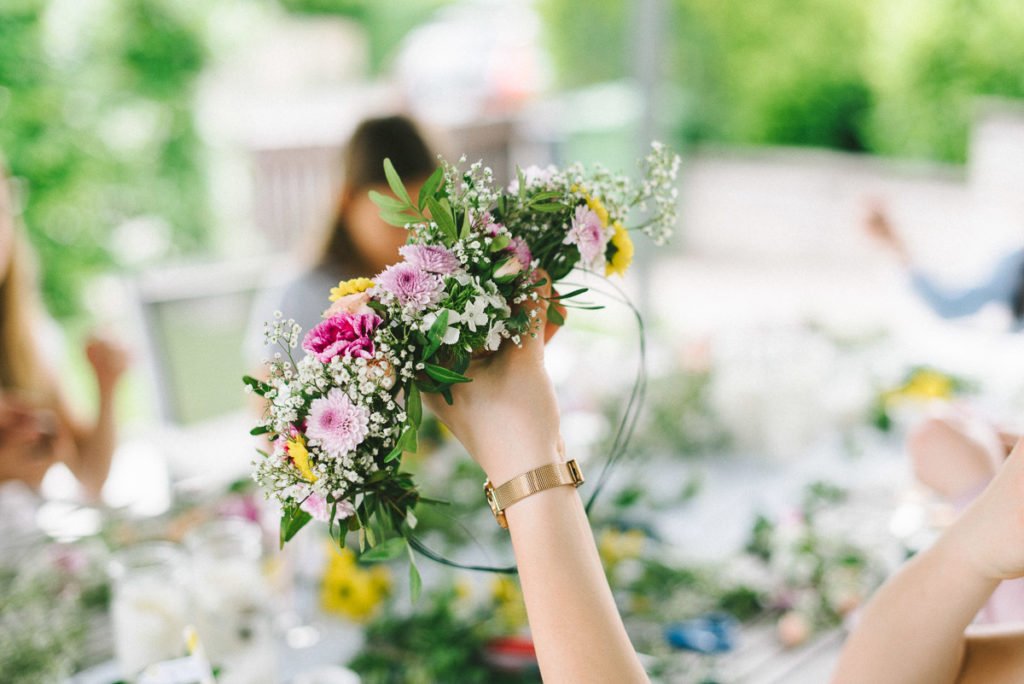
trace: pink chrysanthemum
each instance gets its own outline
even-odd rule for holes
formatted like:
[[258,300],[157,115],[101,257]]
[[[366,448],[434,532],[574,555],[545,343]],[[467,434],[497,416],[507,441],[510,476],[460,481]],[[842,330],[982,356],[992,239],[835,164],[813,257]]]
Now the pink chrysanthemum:
[[603,272],[604,258],[609,236],[597,214],[585,205],[581,205],[576,208],[575,214],[563,244],[575,244],[579,250],[583,264],[591,270],[599,270]]
[[340,388],[334,388],[326,396],[314,400],[311,404],[307,425],[306,434],[311,440],[315,440],[320,447],[331,456],[340,457],[355,449],[366,437],[368,433],[370,411],[366,407],[354,404]]
[[407,262],[387,267],[375,280],[378,287],[394,296],[406,311],[417,312],[435,304],[439,301],[443,292],[443,283],[439,277]]
[[373,333],[383,320],[374,313],[349,314],[341,313],[326,319],[307,332],[302,344],[303,349],[314,355],[323,363],[327,363],[340,356],[372,358],[374,352]]
[[441,275],[450,275],[460,268],[460,263],[457,257],[445,247],[437,245],[405,245],[399,249],[400,254],[405,258],[408,263],[426,272]]

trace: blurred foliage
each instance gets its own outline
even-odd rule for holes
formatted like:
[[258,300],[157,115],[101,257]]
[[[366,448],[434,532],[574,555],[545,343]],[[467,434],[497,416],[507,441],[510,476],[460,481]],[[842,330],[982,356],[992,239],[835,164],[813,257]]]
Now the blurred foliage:
[[288,11],[298,14],[309,14],[334,15],[348,18],[358,23],[366,32],[369,39],[370,59],[370,68],[373,73],[379,73],[404,37],[414,28],[425,21],[440,7],[449,4],[454,0],[404,0],[400,2],[380,2],[376,0],[279,0],[280,4]]
[[[665,2],[668,15],[662,77],[681,88],[688,111],[676,113],[683,134],[692,141],[712,140],[736,143],[814,146],[952,161],[963,161],[975,97],[982,95],[1024,98],[1024,15],[1017,0],[908,0],[897,3],[861,0],[673,0]],[[631,4],[623,0],[539,0],[548,30],[548,41],[562,85],[573,87],[630,76]]]
[[41,278],[45,301],[54,315],[67,318],[80,310],[80,286],[88,275],[115,262],[108,245],[115,228],[129,221],[142,219],[165,230],[174,249],[188,251],[203,245],[206,235],[205,188],[191,112],[192,87],[205,59],[196,4],[156,0],[81,3],[17,0],[0,4],[0,147],[18,187],[22,218],[43,267]]

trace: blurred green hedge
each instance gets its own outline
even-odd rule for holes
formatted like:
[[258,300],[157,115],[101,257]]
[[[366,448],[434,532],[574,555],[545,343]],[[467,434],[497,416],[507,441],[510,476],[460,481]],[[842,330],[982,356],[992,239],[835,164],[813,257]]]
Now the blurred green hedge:
[[[1020,0],[759,0],[666,0],[667,20],[662,78],[681,91],[687,110],[673,113],[682,137],[692,141],[710,140],[737,143],[817,146],[947,161],[964,160],[974,97],[981,95],[1024,97],[1024,12]],[[576,86],[630,76],[631,15],[637,3],[620,0],[539,0],[547,25],[549,43],[562,85]]]
[[[205,190],[198,144],[192,118],[192,89],[205,58],[194,4],[169,0],[121,0],[109,3],[87,3],[86,15],[72,3],[53,3],[42,0],[6,0],[0,4],[0,149],[16,181],[24,222],[41,264],[42,291],[51,313],[65,319],[81,310],[81,286],[86,276],[113,263],[112,229],[128,220],[142,218],[166,226],[172,250],[191,251],[205,244],[208,229]],[[66,16],[43,18],[59,4]]]

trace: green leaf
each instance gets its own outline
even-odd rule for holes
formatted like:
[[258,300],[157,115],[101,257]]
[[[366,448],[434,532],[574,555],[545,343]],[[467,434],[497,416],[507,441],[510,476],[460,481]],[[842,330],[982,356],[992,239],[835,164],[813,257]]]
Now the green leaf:
[[418,447],[417,428],[408,425],[397,441],[395,446],[385,459],[386,463],[394,460],[406,452],[415,453]]
[[388,210],[381,210],[380,217],[384,222],[390,225],[403,228],[408,224],[421,222],[423,220],[419,217],[413,216]]
[[370,199],[382,210],[388,211],[401,212],[409,210],[411,206],[403,201],[383,194],[374,190],[370,190],[368,194]]
[[425,361],[433,356],[442,343],[444,335],[448,326],[449,311],[445,309],[438,315],[427,334],[428,343],[424,349],[423,360]]
[[518,192],[519,198],[521,202],[525,201],[526,193],[526,187],[525,176],[521,168],[517,164],[516,168],[516,172],[518,183]]
[[385,541],[361,554],[359,558],[361,562],[371,563],[388,561],[396,558],[402,554],[407,549],[407,541],[402,537],[395,537]]
[[403,445],[400,437],[398,442],[396,442],[396,445],[389,454],[385,457],[384,462],[389,463],[400,457],[403,453]]
[[561,294],[553,295],[549,298],[552,300],[563,300],[571,298],[585,293],[589,291],[589,288],[582,287],[565,294]]
[[497,252],[506,248],[510,243],[510,238],[506,235],[500,235],[494,238],[490,246],[490,252]]
[[555,213],[567,210],[570,207],[560,202],[552,202],[548,203],[542,203],[531,205],[530,209],[544,213]]
[[285,543],[289,541],[311,520],[312,516],[308,513],[297,506],[288,506],[283,510],[280,525],[280,548],[284,547]]
[[531,205],[551,200],[562,196],[561,191],[546,191],[538,193],[530,198],[530,203]]
[[439,382],[449,384],[470,382],[471,379],[461,374],[439,365],[426,363],[424,370],[429,377]]
[[463,220],[459,236],[460,239],[465,239],[469,237],[470,233],[470,215],[468,211],[466,211],[463,216]]
[[431,175],[420,189],[418,200],[418,208],[422,211],[426,205],[427,199],[434,196],[438,188],[443,181],[443,169],[439,166]]
[[432,198],[428,198],[427,205],[430,211],[432,220],[436,223],[442,232],[448,240],[448,247],[457,240],[457,231],[454,220],[449,209],[446,210],[442,203]]
[[447,405],[451,406],[453,403],[453,397],[451,392],[450,387],[444,387],[441,391],[442,396],[444,399]]
[[409,567],[410,579],[410,592],[411,600],[414,604],[418,601],[421,594],[422,586],[422,580],[416,564],[414,556],[410,546],[409,549],[409,555],[410,563]]
[[384,169],[386,178],[391,189],[397,198],[405,201],[408,206],[412,207],[413,203],[390,159],[386,158],[384,161]]
[[255,436],[256,436],[268,433],[270,430],[269,426],[257,426],[250,430],[249,434]]
[[565,322],[564,316],[557,309],[554,303],[550,303],[547,309],[547,320],[556,325],[563,325]]
[[418,428],[422,420],[422,403],[419,391],[414,382],[410,383],[406,390],[407,394],[406,403],[406,410],[410,424],[414,428]]
[[262,396],[271,389],[270,385],[246,374],[243,378],[243,383],[252,388],[257,395]]

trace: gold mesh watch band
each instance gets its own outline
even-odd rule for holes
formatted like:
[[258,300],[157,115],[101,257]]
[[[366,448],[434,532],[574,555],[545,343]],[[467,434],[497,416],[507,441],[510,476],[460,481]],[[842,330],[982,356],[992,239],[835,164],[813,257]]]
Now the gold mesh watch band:
[[508,507],[526,497],[544,490],[560,486],[571,485],[578,487],[584,483],[584,477],[576,461],[572,460],[564,463],[556,463],[545,465],[515,477],[496,488],[489,480],[484,483],[485,496],[498,523],[503,529],[508,527],[505,511]]

